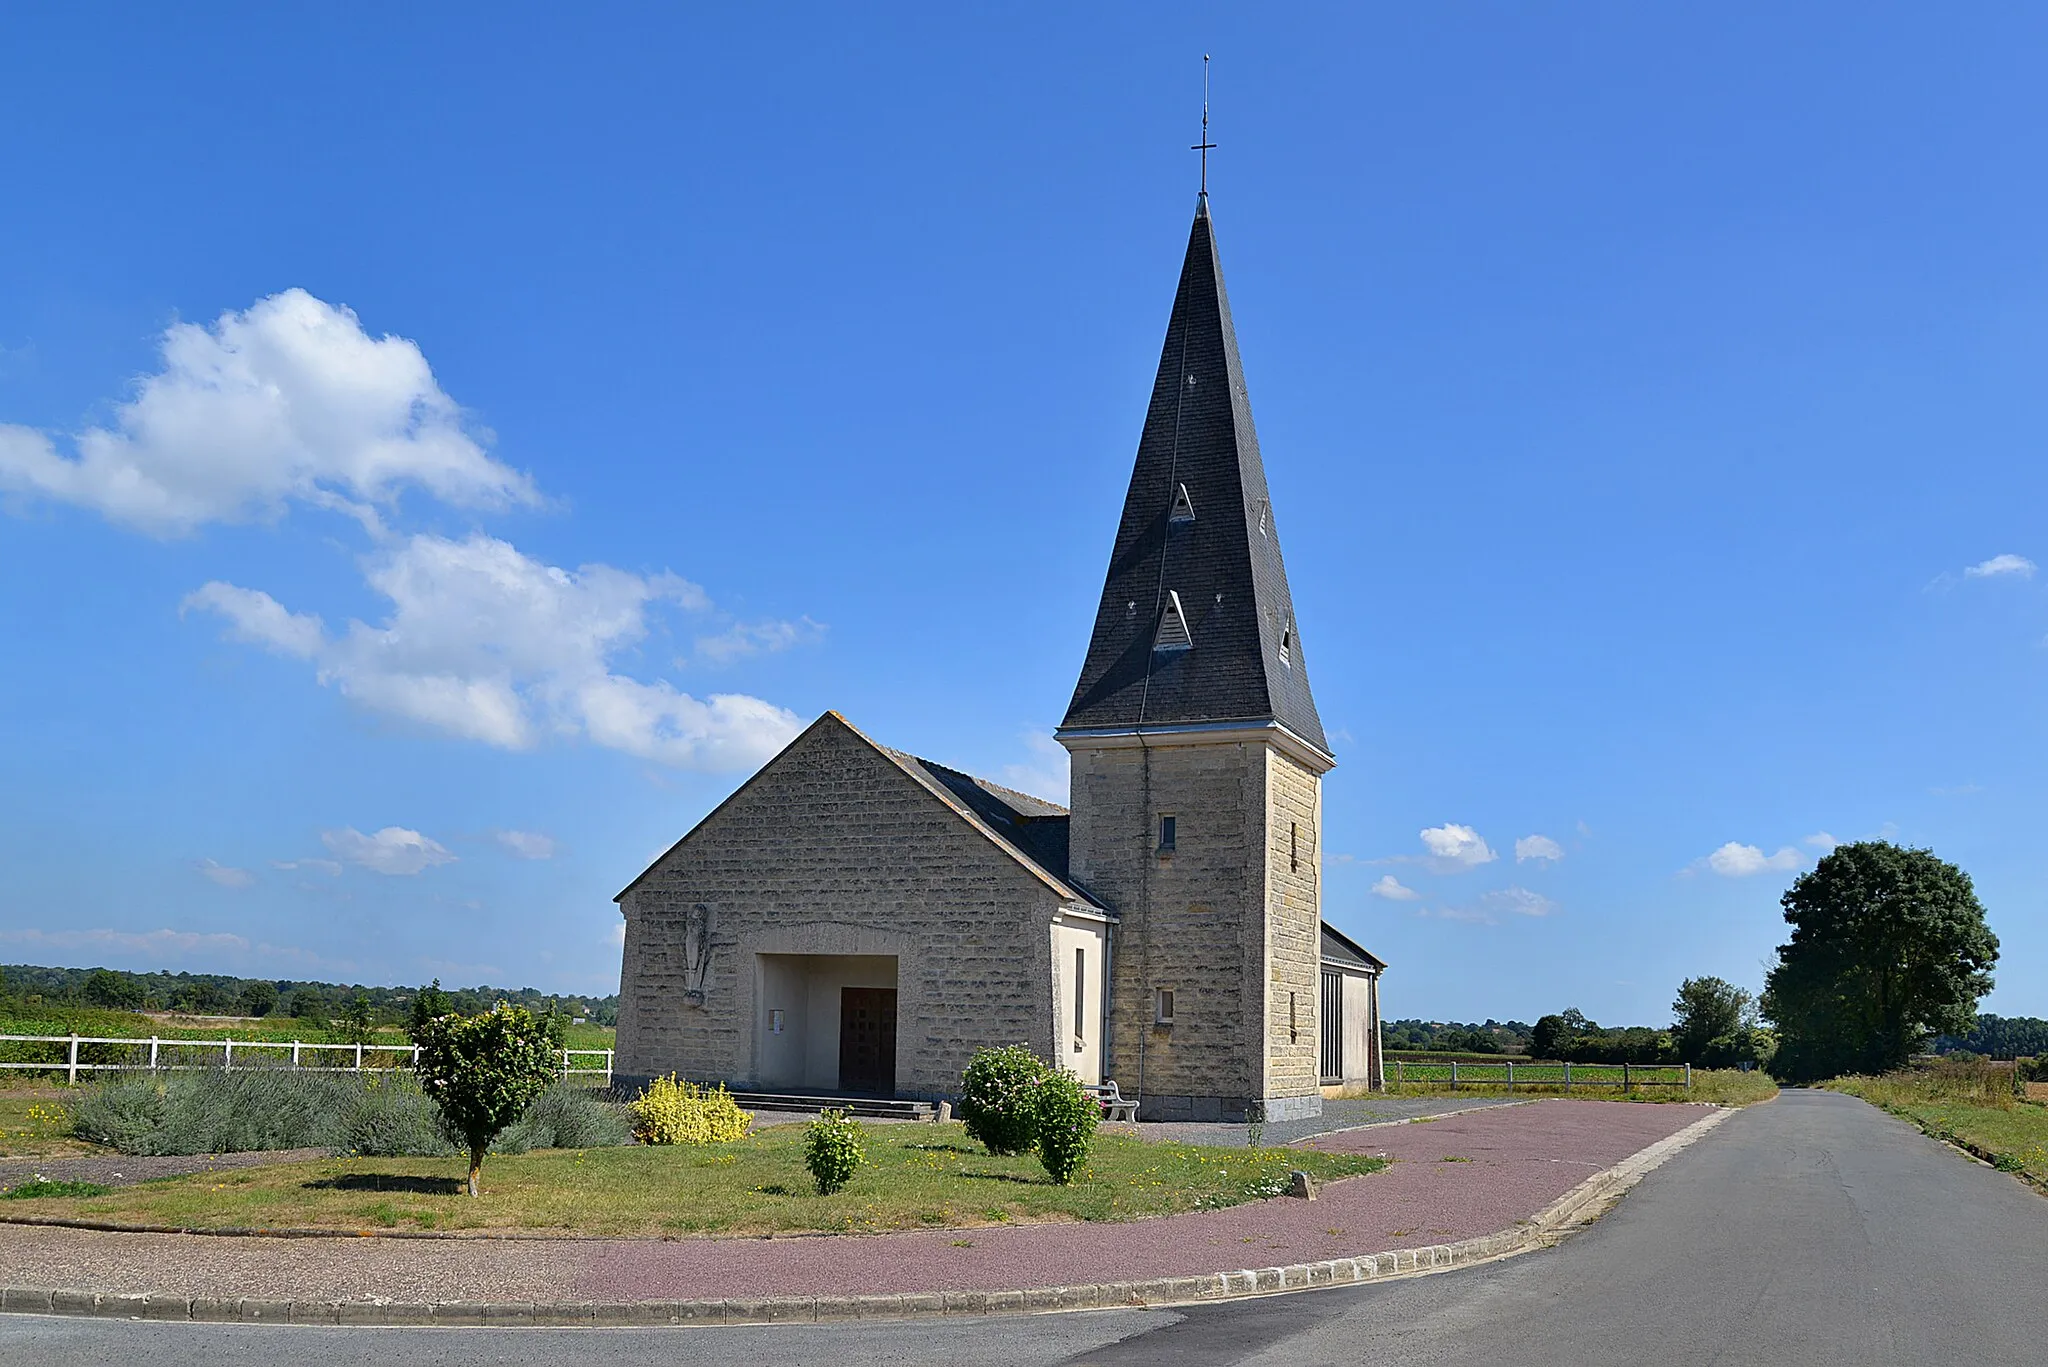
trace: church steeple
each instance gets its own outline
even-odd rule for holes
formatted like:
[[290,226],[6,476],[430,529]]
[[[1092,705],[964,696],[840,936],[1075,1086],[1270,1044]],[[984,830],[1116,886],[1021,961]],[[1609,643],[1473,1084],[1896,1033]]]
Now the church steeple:
[[1312,696],[1205,195],[1200,195],[1154,387],[1086,659],[1060,734],[1170,731],[1228,723],[1277,724],[1327,757],[1329,749]]

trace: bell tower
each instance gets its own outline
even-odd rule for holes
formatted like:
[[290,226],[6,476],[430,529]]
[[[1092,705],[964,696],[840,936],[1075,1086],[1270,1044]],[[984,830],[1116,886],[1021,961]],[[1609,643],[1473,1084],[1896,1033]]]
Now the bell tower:
[[1072,755],[1071,875],[1119,915],[1112,958],[1111,1019],[1105,1068],[1153,1119],[1240,1119],[1254,1101],[1274,1120],[1320,1115],[1319,1034],[1321,778],[1334,764],[1311,693],[1205,194],[1199,197],[1158,370],[1086,658],[1058,739]]

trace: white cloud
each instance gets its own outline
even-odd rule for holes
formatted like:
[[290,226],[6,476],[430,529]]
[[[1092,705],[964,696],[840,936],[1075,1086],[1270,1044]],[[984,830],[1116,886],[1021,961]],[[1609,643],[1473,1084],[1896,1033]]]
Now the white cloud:
[[0,942],[68,953],[119,954],[156,962],[191,963],[207,959],[251,963],[284,963],[329,970],[354,970],[354,962],[333,960],[300,948],[251,941],[239,934],[184,932],[164,928],[142,933],[103,928],[48,931],[38,928],[0,929]]
[[0,488],[94,509],[114,521],[161,536],[184,535],[209,522],[275,519],[293,502],[342,509],[372,525],[409,484],[455,506],[495,508],[540,501],[529,477],[491,458],[463,424],[459,406],[441,389],[417,344],[404,338],[369,336],[353,313],[294,288],[223,315],[211,326],[178,322],[163,333],[161,370],[140,380],[133,398],[117,407],[112,428],[90,427],[67,441],[76,454],[67,456],[49,434],[23,426],[0,426]]
[[1422,894],[1400,883],[1393,875],[1389,874],[1378,879],[1369,889],[1371,894],[1384,899],[1396,901],[1411,901],[1418,900]]
[[427,868],[455,861],[457,857],[433,839],[413,830],[391,826],[366,835],[351,827],[323,832],[321,838],[330,852],[345,861],[381,874],[398,876],[418,874]]
[[1555,862],[1565,857],[1565,852],[1558,842],[1537,833],[1517,839],[1513,850],[1518,863],[1530,861]]
[[2033,561],[2015,554],[2007,553],[1998,555],[1963,570],[1965,578],[1987,578],[2014,575],[2031,578],[2037,568]]
[[1004,765],[1001,774],[1002,783],[1016,790],[1062,805],[1068,804],[1070,797],[1070,756],[1063,746],[1059,745],[1050,732],[1033,731],[1025,733],[1023,739],[1032,756],[1027,762]]
[[1802,843],[1810,847],[1816,848],[1829,853],[1841,843],[1828,832],[1821,831],[1805,838]]
[[1442,869],[1455,870],[1470,868],[1494,861],[1498,856],[1472,827],[1448,823],[1443,826],[1421,830],[1420,836],[1435,865]]
[[1529,889],[1515,885],[1485,894],[1479,901],[1484,906],[1518,915],[1533,917],[1546,917],[1557,909],[1557,904],[1550,899]]
[[371,554],[364,567],[368,584],[393,605],[382,626],[352,620],[344,631],[329,633],[318,617],[290,613],[266,593],[213,582],[188,595],[183,607],[213,611],[228,620],[230,636],[316,663],[319,679],[364,706],[507,749],[532,748],[546,735],[584,735],[600,745],[684,768],[731,771],[760,765],[798,732],[798,719],[785,709],[743,694],[713,694],[701,700],[660,681],[644,682],[612,672],[612,660],[647,636],[649,608],[662,602],[700,611],[709,604],[699,587],[671,574],[644,576],[597,564],[571,571],[530,558],[508,543],[479,533],[460,541],[420,534]]
[[331,877],[338,877],[343,871],[342,865],[337,861],[319,858],[303,858],[298,860],[284,861],[272,861],[272,867],[283,871],[302,870],[321,873]]
[[500,845],[519,858],[530,860],[545,860],[553,858],[559,847],[554,838],[543,833],[510,830],[496,832],[495,839]]
[[245,869],[221,865],[210,857],[200,860],[196,868],[202,875],[220,886],[232,889],[240,889],[250,887],[255,881],[254,875]]
[[724,664],[753,655],[779,652],[800,644],[814,642],[823,636],[825,627],[805,616],[798,621],[770,620],[750,623],[738,622],[719,634],[696,637],[695,648],[697,655],[716,664]]
[[618,922],[614,924],[607,936],[608,942],[616,946],[624,947],[626,935],[626,927],[622,917]]
[[1786,871],[1800,867],[1803,858],[1794,847],[1781,847],[1776,853],[1767,855],[1757,846],[1731,841],[1718,848],[1702,861],[1713,873],[1728,877],[1743,877],[1771,871]]
[[1435,909],[1419,908],[1415,915],[1422,917],[1477,924],[1494,925],[1499,923],[1496,918],[1482,910],[1474,908],[1451,906],[1444,906]]

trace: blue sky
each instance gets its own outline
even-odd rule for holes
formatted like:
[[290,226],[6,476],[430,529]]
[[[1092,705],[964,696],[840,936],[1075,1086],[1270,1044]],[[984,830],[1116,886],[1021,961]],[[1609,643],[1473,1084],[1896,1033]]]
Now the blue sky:
[[1312,677],[1340,762],[1326,784],[1327,915],[1390,960],[1388,1015],[1525,1018],[1575,1004],[1602,1021],[1663,1021],[1678,978],[1714,972],[1754,987],[1782,931],[1775,899],[1828,842],[1878,834],[1929,846],[1973,873],[2005,952],[1988,1010],[2047,1015],[2048,591],[2047,493],[2048,219],[2042,14],[1874,6],[1474,7],[1070,9],[874,16],[843,6],[692,16],[673,8],[361,7],[10,15],[0,53],[0,771],[0,958],[382,981],[490,980],[596,993],[617,987],[616,892],[790,731],[830,706],[887,743],[1057,796],[1064,776],[1049,740],[1079,669],[1192,209],[1201,53],[1214,52],[1214,211]]

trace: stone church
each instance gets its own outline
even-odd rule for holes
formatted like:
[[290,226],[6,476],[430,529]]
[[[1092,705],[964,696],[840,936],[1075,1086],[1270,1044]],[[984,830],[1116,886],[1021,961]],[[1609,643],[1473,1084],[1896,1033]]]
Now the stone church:
[[1092,634],[1058,739],[1071,755],[1071,811],[882,745],[832,711],[817,720],[618,895],[626,923],[616,1065],[624,1079],[675,1073],[744,1090],[937,1098],[953,1095],[970,1054],[983,1045],[1022,1043],[1092,1083],[1114,1080],[1146,1120],[1241,1118],[1254,1101],[1274,1120],[1319,1114],[1325,1089],[1381,1083],[1378,981],[1385,964],[1321,920],[1322,778],[1335,764],[1312,696],[1205,195],[1200,198]]

